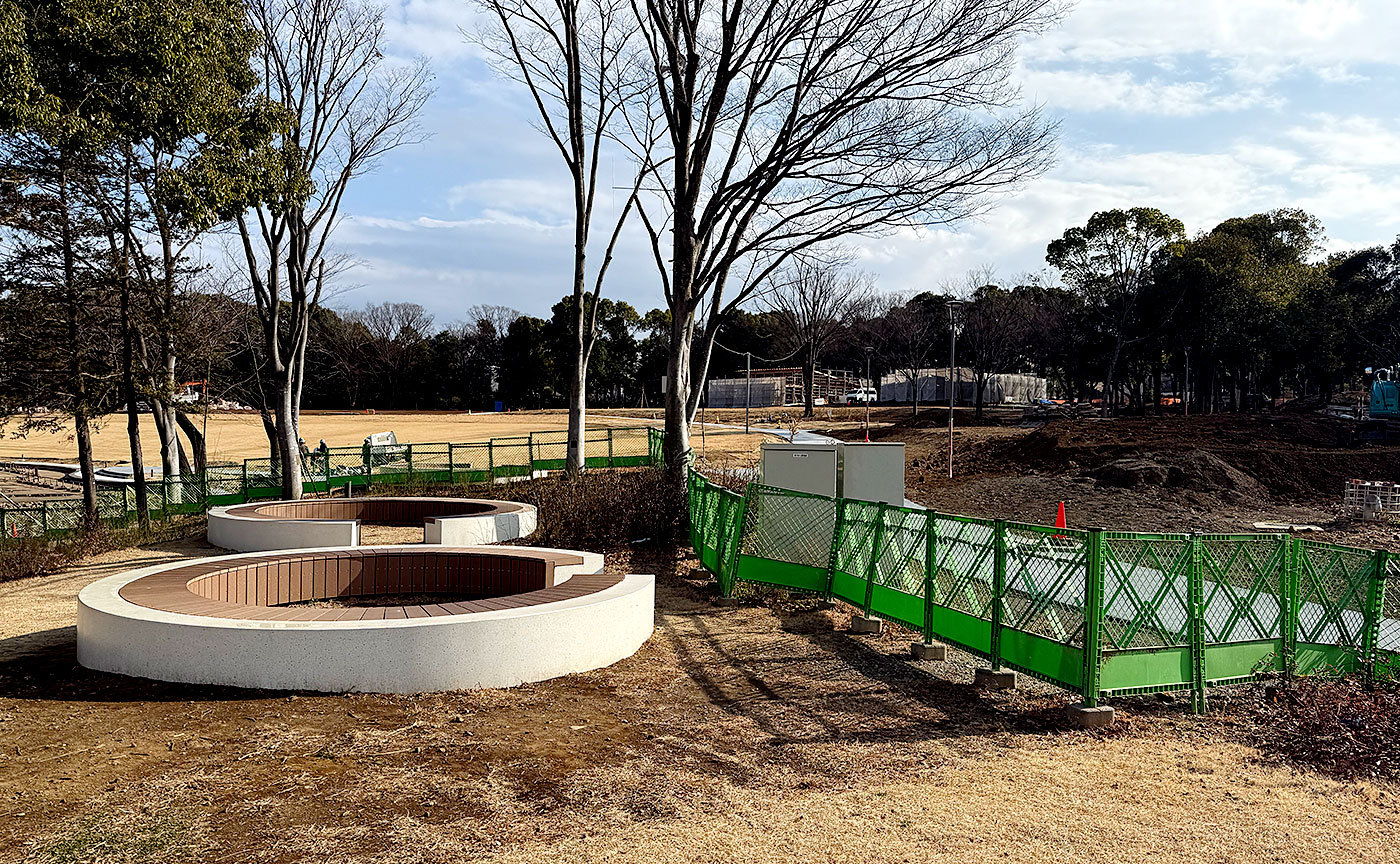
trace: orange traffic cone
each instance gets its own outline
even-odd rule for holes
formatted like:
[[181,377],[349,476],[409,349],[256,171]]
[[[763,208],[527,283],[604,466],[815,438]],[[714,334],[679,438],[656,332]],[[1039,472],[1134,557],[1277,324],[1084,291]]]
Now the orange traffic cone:
[[1067,529],[1067,524],[1065,504],[1062,500],[1058,505],[1058,510],[1055,525],[1056,528]]

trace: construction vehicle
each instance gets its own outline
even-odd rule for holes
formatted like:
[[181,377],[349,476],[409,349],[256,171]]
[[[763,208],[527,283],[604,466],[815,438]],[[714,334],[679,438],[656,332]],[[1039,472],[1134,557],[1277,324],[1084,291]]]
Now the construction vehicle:
[[1369,415],[1373,420],[1400,420],[1400,384],[1393,380],[1392,369],[1376,369],[1374,375],[1371,391],[1369,407]]
[[1366,442],[1384,442],[1400,440],[1400,382],[1395,381],[1392,369],[1382,368],[1374,370],[1368,409],[1365,416],[1361,417],[1353,433],[1353,443]]

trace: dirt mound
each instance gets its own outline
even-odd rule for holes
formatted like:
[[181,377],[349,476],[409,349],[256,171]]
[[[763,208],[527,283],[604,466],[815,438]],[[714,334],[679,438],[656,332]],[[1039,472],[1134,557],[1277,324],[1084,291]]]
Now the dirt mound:
[[989,441],[981,454],[970,454],[967,463],[990,473],[994,465],[1003,472],[1072,473],[1093,478],[1101,485],[1126,488],[1151,486],[1233,494],[1242,498],[1266,496],[1291,499],[1340,499],[1346,480],[1353,478],[1400,480],[1400,445],[1354,447],[1347,444],[1351,423],[1315,415],[1269,415],[1220,415],[1186,418],[1127,418],[1108,420],[1054,421],[1015,439]]
[[1116,459],[1084,473],[1101,485],[1125,488],[1141,486],[1156,486],[1210,493],[1218,493],[1227,499],[1242,500],[1257,500],[1267,496],[1267,489],[1259,481],[1209,452],[1197,449],[1181,453],[1154,454]]

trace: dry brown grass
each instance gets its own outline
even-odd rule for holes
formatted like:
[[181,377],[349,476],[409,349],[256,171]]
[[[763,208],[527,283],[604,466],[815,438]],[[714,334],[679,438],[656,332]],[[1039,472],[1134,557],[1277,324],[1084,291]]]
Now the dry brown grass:
[[[509,690],[401,696],[273,694],[159,684],[85,672],[73,666],[70,644],[49,643],[0,662],[0,860],[37,859],[102,812],[178,814],[202,861],[485,862],[951,862],[1394,861],[1393,840],[1400,828],[1394,784],[1338,781],[1268,763],[1239,742],[1230,716],[1192,717],[1178,709],[1129,711],[1120,730],[1103,736],[1066,729],[1057,709],[1068,697],[1046,686],[1008,694],[979,694],[969,686],[970,661],[911,665],[902,637],[854,638],[844,632],[847,616],[774,596],[770,605],[716,610],[688,559],[637,548],[613,552],[610,568],[661,573],[656,633],[637,655],[608,669]],[[82,574],[18,584],[70,609]],[[127,842],[102,850],[71,860],[132,861]]]
[[[567,429],[567,414],[563,410],[503,413],[393,412],[373,414],[342,412],[306,412],[301,415],[301,436],[313,447],[323,438],[332,447],[359,446],[367,434],[393,430],[401,443],[483,442],[491,438],[527,435],[531,432]],[[212,461],[229,461],[267,456],[267,440],[257,413],[213,413],[208,419],[208,445]],[[54,431],[35,431],[18,438],[16,423],[0,425],[0,460],[18,458],[76,461],[76,448],[70,423],[64,422]],[[93,441],[95,458],[101,462],[128,461],[129,453],[124,416],[110,415],[97,424]],[[728,430],[707,430],[707,444],[724,453],[756,450],[764,436]],[[660,425],[660,421],[649,419],[654,412],[594,412],[589,413],[590,428]],[[158,439],[151,415],[142,415],[142,440],[148,459],[158,452]]]

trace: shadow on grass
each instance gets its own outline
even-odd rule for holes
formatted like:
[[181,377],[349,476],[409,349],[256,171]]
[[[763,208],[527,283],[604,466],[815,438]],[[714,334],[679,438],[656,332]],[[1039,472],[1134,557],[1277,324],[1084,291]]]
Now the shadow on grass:
[[[1031,696],[1020,692],[992,694],[942,676],[968,671],[976,662],[950,651],[951,664],[915,665],[903,654],[888,653],[889,643],[853,637],[846,631],[833,630],[829,617],[809,604],[786,604],[765,612],[754,606],[722,611],[700,601],[689,608],[660,608],[658,630],[678,657],[682,668],[713,705],[750,721],[777,744],[840,741],[895,743],[978,736],[1001,732],[1040,733],[1070,729],[1061,712],[1068,696]],[[705,593],[697,584],[659,575],[674,592]]]

